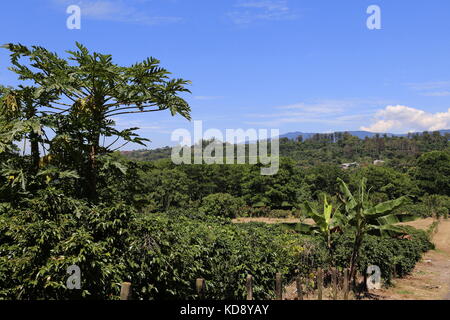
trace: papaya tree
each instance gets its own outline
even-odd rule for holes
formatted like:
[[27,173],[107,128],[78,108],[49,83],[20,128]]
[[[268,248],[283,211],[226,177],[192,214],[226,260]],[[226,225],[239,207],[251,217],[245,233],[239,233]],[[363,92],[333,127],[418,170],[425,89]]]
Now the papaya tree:
[[36,94],[37,88],[30,86],[23,86],[21,85],[17,88],[1,88],[2,94],[0,98],[0,118],[2,122],[0,134],[0,152],[3,152],[13,141],[23,141],[24,145],[24,150],[28,140],[30,145],[31,171],[35,175],[39,169],[40,155],[40,149],[45,148],[44,143],[45,143],[43,127],[46,122],[42,109],[51,106],[50,101],[56,97],[42,91],[39,95]]
[[[20,80],[31,82],[37,88],[34,93],[37,98],[44,93],[56,97],[45,105],[44,114],[53,116],[53,120],[56,124],[50,151],[58,154],[62,163],[73,163],[83,181],[82,189],[85,196],[92,200],[97,200],[97,191],[98,157],[115,150],[114,146],[116,142],[145,144],[146,139],[140,137],[134,132],[139,128],[132,128],[121,130],[116,130],[113,117],[128,114],[155,112],[169,110],[173,116],[178,114],[190,121],[190,106],[179,94],[190,92],[186,87],[190,82],[186,80],[169,78],[170,72],[159,66],[160,61],[151,57],[127,67],[117,65],[113,61],[111,55],[91,52],[80,43],[76,43],[77,51],[68,51],[68,58],[62,58],[42,47],[36,46],[29,48],[20,44],[7,44],[3,46],[11,52],[12,71],[18,74]],[[101,144],[102,139],[110,138],[112,142],[108,145]]]

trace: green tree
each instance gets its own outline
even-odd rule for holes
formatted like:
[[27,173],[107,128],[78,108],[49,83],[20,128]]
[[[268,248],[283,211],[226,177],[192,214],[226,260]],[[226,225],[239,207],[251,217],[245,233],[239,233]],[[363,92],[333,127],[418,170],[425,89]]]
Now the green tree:
[[[158,59],[150,58],[129,67],[120,66],[114,63],[110,54],[90,53],[88,49],[79,43],[76,44],[78,51],[67,51],[69,57],[64,59],[42,47],[36,46],[29,48],[19,44],[8,44],[3,46],[11,52],[11,70],[18,74],[20,80],[30,81],[37,86],[35,97],[44,94],[57,98],[48,103],[51,108],[44,113],[56,115],[58,125],[54,141],[59,143],[60,149],[54,147],[54,151],[59,151],[65,162],[76,160],[76,164],[82,168],[79,173],[85,182],[84,194],[94,201],[97,197],[97,156],[109,153],[113,144],[121,139],[127,142],[142,144],[148,140],[141,138],[134,132],[139,128],[132,128],[119,131],[115,129],[112,117],[127,114],[153,112],[168,110],[174,115],[178,114],[190,120],[190,106],[179,94],[190,91],[185,86],[191,82],[181,79],[170,79],[168,70],[160,67]],[[107,146],[101,145],[101,137],[113,137],[114,142]],[[69,157],[70,151],[76,154]]]
[[217,193],[219,194],[212,194],[204,198],[203,198],[201,207],[200,209],[203,213],[221,217],[230,218],[236,218],[239,214],[243,207],[244,207],[245,203],[242,199],[234,197],[228,194]]
[[396,170],[389,167],[383,167],[372,165],[357,171],[352,178],[353,185],[357,186],[363,176],[367,179],[367,186],[372,189],[373,193],[382,194],[385,196],[386,200],[393,199],[406,195],[411,196],[417,196],[420,192],[415,181],[407,174],[399,172]]
[[420,187],[426,192],[433,194],[450,195],[450,152],[446,151],[431,151],[433,152],[426,153],[419,157],[417,161],[417,167],[415,172],[415,176],[418,181]]
[[341,169],[339,166],[331,164],[320,164],[306,170],[306,181],[309,185],[316,198],[319,198],[319,194],[325,192],[330,195],[334,195],[338,193],[339,189],[336,183],[337,178],[340,178],[346,181],[348,180],[348,175],[347,171]]

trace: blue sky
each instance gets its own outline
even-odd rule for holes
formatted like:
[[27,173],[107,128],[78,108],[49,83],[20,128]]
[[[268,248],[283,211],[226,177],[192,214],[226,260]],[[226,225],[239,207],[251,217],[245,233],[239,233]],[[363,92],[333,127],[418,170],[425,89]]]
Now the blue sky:
[[[74,42],[79,41],[92,50],[112,54],[116,64],[128,65],[154,55],[174,76],[192,80],[191,95],[187,96],[194,120],[203,120],[204,129],[277,128],[282,134],[293,131],[322,132],[365,129],[375,131],[401,132],[450,128],[450,41],[448,37],[450,26],[450,2],[446,0],[419,1],[341,0],[194,0],[35,0],[29,1],[4,1],[0,13],[1,43],[18,42],[27,45],[41,45],[64,56],[64,50],[74,49]],[[172,118],[168,112],[117,118],[118,127],[139,126],[141,135],[152,140],[150,148],[175,144],[170,141],[171,132],[178,128],[192,129],[192,124],[179,117]],[[81,6],[81,30],[70,30],[66,28],[67,7],[72,4]],[[0,82],[5,85],[17,84],[15,76],[6,69],[9,65],[7,50],[0,50]],[[374,4],[381,8],[382,30],[369,30],[366,26],[368,6]]]

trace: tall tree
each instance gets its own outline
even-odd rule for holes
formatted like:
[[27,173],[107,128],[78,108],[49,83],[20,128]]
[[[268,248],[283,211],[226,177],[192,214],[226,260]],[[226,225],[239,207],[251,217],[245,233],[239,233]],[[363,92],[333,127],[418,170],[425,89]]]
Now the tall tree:
[[420,156],[417,161],[417,166],[415,171],[415,175],[419,185],[424,191],[430,194],[435,194],[450,195],[450,152],[446,151],[434,151],[432,152],[426,153]]
[[[20,44],[7,44],[3,46],[11,52],[11,70],[19,74],[19,79],[32,81],[37,87],[35,97],[44,93],[56,95],[57,99],[50,102],[45,113],[54,115],[58,122],[55,139],[68,143],[78,143],[77,150],[81,155],[82,168],[79,173],[85,179],[84,194],[94,201],[97,197],[97,159],[99,155],[105,154],[113,150],[113,145],[121,139],[127,143],[131,142],[141,144],[148,140],[139,137],[135,132],[138,128],[131,128],[120,131],[115,129],[112,117],[127,114],[155,112],[169,109],[173,116],[179,114],[186,119],[190,119],[190,106],[179,94],[190,91],[185,87],[191,82],[181,79],[171,79],[167,70],[159,66],[160,61],[154,58],[148,58],[143,61],[127,67],[120,66],[114,63],[111,55],[91,52],[80,43],[76,43],[77,51],[67,51],[69,57],[64,59],[42,47],[36,46],[29,48]],[[113,137],[114,142],[106,147],[100,143],[102,137]]]

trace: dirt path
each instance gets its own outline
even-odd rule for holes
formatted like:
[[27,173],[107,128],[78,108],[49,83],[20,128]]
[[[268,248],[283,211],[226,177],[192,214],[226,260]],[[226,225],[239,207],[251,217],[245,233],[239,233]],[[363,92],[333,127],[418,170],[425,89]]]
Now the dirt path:
[[314,221],[311,219],[300,220],[299,218],[275,218],[259,217],[255,217],[251,218],[241,217],[242,218],[237,218],[232,220],[232,222],[237,224],[242,223],[250,223],[254,222],[258,223],[275,224],[290,224],[299,223],[314,224]]
[[[433,237],[433,241],[436,245],[436,249],[429,252],[424,255],[422,261],[417,264],[412,274],[406,278],[394,280],[394,286],[385,290],[381,290],[376,293],[380,299],[389,300],[450,300],[450,220],[442,220],[439,225],[437,231]],[[431,218],[410,223],[415,227],[421,229],[426,229],[433,221]]]
[[236,224],[243,223],[249,223],[253,222],[260,223],[272,224],[289,223],[299,223],[301,219],[295,218],[274,218],[258,217],[250,218],[240,217],[242,218],[237,218],[232,220],[233,223],[238,223]]

